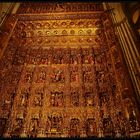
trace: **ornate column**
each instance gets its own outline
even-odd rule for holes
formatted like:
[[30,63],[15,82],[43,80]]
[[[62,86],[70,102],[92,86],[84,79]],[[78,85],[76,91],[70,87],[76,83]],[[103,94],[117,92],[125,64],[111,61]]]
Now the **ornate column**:
[[139,78],[140,71],[139,64],[140,56],[138,52],[137,46],[135,42],[134,35],[130,26],[127,19],[124,14],[121,7],[121,4],[117,3],[117,6],[115,7],[115,5],[111,4],[105,4],[105,9],[111,8],[115,8],[114,11],[113,10],[110,14],[113,22],[115,26],[114,25],[116,33],[119,39],[119,43],[121,44],[121,48],[126,62],[127,64],[128,70],[131,77],[136,94],[136,97],[139,103],[140,103],[140,76]]

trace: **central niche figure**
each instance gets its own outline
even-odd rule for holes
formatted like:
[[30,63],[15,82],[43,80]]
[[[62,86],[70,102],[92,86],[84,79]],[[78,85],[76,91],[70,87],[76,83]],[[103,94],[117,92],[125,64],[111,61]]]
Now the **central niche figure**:
[[64,75],[64,71],[61,69],[53,69],[53,72],[51,76],[51,81],[54,83],[58,82],[63,83],[64,83],[65,79]]

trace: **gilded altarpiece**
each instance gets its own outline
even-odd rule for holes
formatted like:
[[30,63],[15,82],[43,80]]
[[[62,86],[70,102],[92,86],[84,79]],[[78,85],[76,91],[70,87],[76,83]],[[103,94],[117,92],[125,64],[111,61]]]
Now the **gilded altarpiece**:
[[2,43],[6,46],[4,52],[0,60],[0,129],[0,135],[6,137],[122,137],[129,136],[133,133],[140,131],[139,120],[139,114],[134,96],[134,92],[122,55],[119,42],[115,32],[108,12],[105,12],[101,3],[41,3],[37,4],[33,3],[22,3],[16,14],[11,16],[5,26],[3,32],[3,37],[10,33],[7,43]]

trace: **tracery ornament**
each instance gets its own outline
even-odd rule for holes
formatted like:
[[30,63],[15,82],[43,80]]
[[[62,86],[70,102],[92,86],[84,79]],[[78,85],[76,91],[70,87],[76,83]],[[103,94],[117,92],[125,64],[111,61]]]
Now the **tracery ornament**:
[[49,13],[53,13],[68,12],[80,12],[84,11],[85,12],[98,11],[102,11],[103,9],[102,4],[86,4],[88,3],[83,4],[77,3],[77,5],[74,4],[76,3],[49,3],[51,2],[47,3],[47,4],[48,5],[39,3],[37,4],[33,4],[33,6],[30,2],[27,7],[25,3],[24,2],[18,10],[18,14],[35,13],[47,13],[45,12]]

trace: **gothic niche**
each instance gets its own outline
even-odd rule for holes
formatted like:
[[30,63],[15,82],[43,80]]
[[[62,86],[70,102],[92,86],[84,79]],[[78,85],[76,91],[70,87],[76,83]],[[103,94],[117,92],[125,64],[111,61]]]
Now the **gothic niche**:
[[74,118],[70,120],[70,129],[69,136],[72,137],[76,137],[74,138],[79,137],[80,137],[79,127],[80,123],[80,120],[76,118]]
[[18,137],[19,138],[22,131],[23,125],[23,119],[19,118],[15,118],[17,119],[15,120],[11,134],[11,137]]
[[63,92],[54,91],[56,92],[51,92],[50,101],[50,106],[58,107],[62,107],[63,105]]
[[78,82],[79,75],[78,72],[78,66],[72,66],[74,67],[70,67],[70,81],[73,82]]
[[43,89],[39,89],[41,88],[35,90],[35,95],[33,101],[33,103],[35,107],[38,106],[42,106],[43,94],[44,93]]
[[51,78],[51,82],[54,83],[59,83],[57,82],[64,83],[65,81],[64,70],[61,68],[57,69],[59,68],[53,68],[52,71]]
[[89,137],[97,137],[98,133],[97,135],[97,128],[96,123],[94,118],[88,118],[86,121],[86,135]]
[[93,81],[92,71],[92,67],[90,66],[83,66],[83,81],[86,83],[92,83]]
[[78,89],[71,88],[71,104],[74,106],[79,106],[79,94]]
[[37,137],[38,128],[39,126],[39,122],[38,118],[32,118],[30,123],[29,130],[29,137],[33,137],[33,138]]
[[63,119],[61,115],[57,114],[53,114],[49,116],[48,115],[48,119],[50,123],[50,132],[53,133],[61,132],[62,130],[63,125],[62,127],[63,124]]

